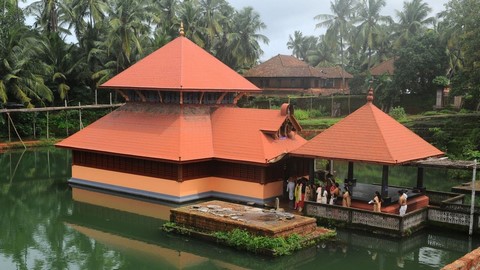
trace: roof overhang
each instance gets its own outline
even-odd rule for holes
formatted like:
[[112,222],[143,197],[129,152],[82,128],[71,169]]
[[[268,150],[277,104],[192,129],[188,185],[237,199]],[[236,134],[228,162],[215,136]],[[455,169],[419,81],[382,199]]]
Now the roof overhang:
[[410,166],[421,167],[445,168],[451,169],[472,170],[479,164],[474,161],[464,160],[451,160],[447,158],[449,157],[440,157],[442,158],[435,157],[431,157],[433,158],[429,158],[410,162],[404,165]]

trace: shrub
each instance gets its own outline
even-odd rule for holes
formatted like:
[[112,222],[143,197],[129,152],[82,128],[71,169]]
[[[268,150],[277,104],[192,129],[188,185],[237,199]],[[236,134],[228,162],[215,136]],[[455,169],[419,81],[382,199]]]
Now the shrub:
[[300,109],[296,109],[294,112],[294,115],[297,120],[305,120],[309,118],[309,114],[308,111]]
[[325,107],[321,106],[320,105],[320,109],[316,110],[316,109],[309,110],[308,113],[309,118],[317,118],[322,117],[326,115],[325,111]]
[[406,120],[407,118],[407,116],[403,107],[399,107],[399,106],[394,108],[390,111],[389,115],[398,121]]
[[237,248],[255,252],[260,249],[269,249],[274,251],[274,255],[286,255],[290,254],[294,251],[302,248],[302,244],[305,240],[305,238],[296,234],[294,234],[285,238],[281,237],[274,237],[276,238],[261,236],[255,236],[251,234],[244,230],[239,229],[235,229],[228,232],[218,232],[212,233],[216,238],[223,241],[228,245]]

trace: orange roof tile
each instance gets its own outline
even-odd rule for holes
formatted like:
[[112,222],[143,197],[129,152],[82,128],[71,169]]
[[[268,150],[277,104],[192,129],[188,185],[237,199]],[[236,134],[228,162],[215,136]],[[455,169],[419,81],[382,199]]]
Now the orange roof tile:
[[278,130],[288,117],[277,110],[246,109],[230,107],[224,107],[212,108],[204,106],[195,106],[163,105],[144,103],[129,103],[111,113],[57,144],[57,146],[74,149],[79,149],[131,156],[176,161],[185,161],[215,158],[260,163],[264,163],[297,148],[306,142],[302,137],[296,136],[292,139],[288,138],[275,140],[262,130]]
[[385,164],[389,165],[400,164],[429,157],[440,156],[445,154],[402,125],[379,109],[370,101],[366,104],[333,126],[318,135],[296,150],[290,153],[295,156],[314,157],[321,158]]
[[[342,78],[340,67],[327,67],[315,68],[293,56],[281,55],[275,56],[261,64],[247,71],[243,76],[247,78],[252,77],[271,77],[275,78],[290,77],[300,77],[305,78],[309,77],[322,78]],[[345,78],[354,78],[349,72],[344,71]]]
[[227,92],[256,92],[260,90],[254,85],[210,54],[185,37],[180,36],[151,54],[136,63],[100,86],[100,88],[119,89],[165,90],[173,90]]

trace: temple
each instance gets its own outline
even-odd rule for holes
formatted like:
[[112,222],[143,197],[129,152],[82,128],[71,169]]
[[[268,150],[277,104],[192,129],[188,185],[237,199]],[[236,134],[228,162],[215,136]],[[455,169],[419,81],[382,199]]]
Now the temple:
[[304,144],[306,140],[296,134],[301,128],[293,114],[293,106],[285,104],[278,110],[249,109],[236,107],[239,98],[260,91],[257,87],[182,35],[99,86],[101,89],[114,90],[125,99],[126,104],[55,145],[72,150],[73,157],[71,185],[77,188],[180,203],[205,198],[217,198],[245,202],[265,203],[283,194],[285,180],[291,172],[308,174],[311,162],[303,158],[288,158],[288,153]]

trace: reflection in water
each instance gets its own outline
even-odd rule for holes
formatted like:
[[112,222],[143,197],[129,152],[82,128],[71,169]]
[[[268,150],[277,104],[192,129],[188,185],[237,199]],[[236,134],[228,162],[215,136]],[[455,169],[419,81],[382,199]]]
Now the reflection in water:
[[[70,153],[62,149],[47,148],[34,151],[0,153],[0,160],[0,269],[209,269],[386,269],[437,269],[478,246],[477,240],[470,240],[464,234],[452,235],[445,232],[423,232],[402,240],[376,237],[370,234],[338,230],[338,241],[321,244],[282,258],[266,258],[182,236],[167,234],[158,229],[169,217],[169,209],[177,205],[163,205],[84,190],[72,192],[66,182],[70,175]],[[442,177],[435,180],[442,181]]]

